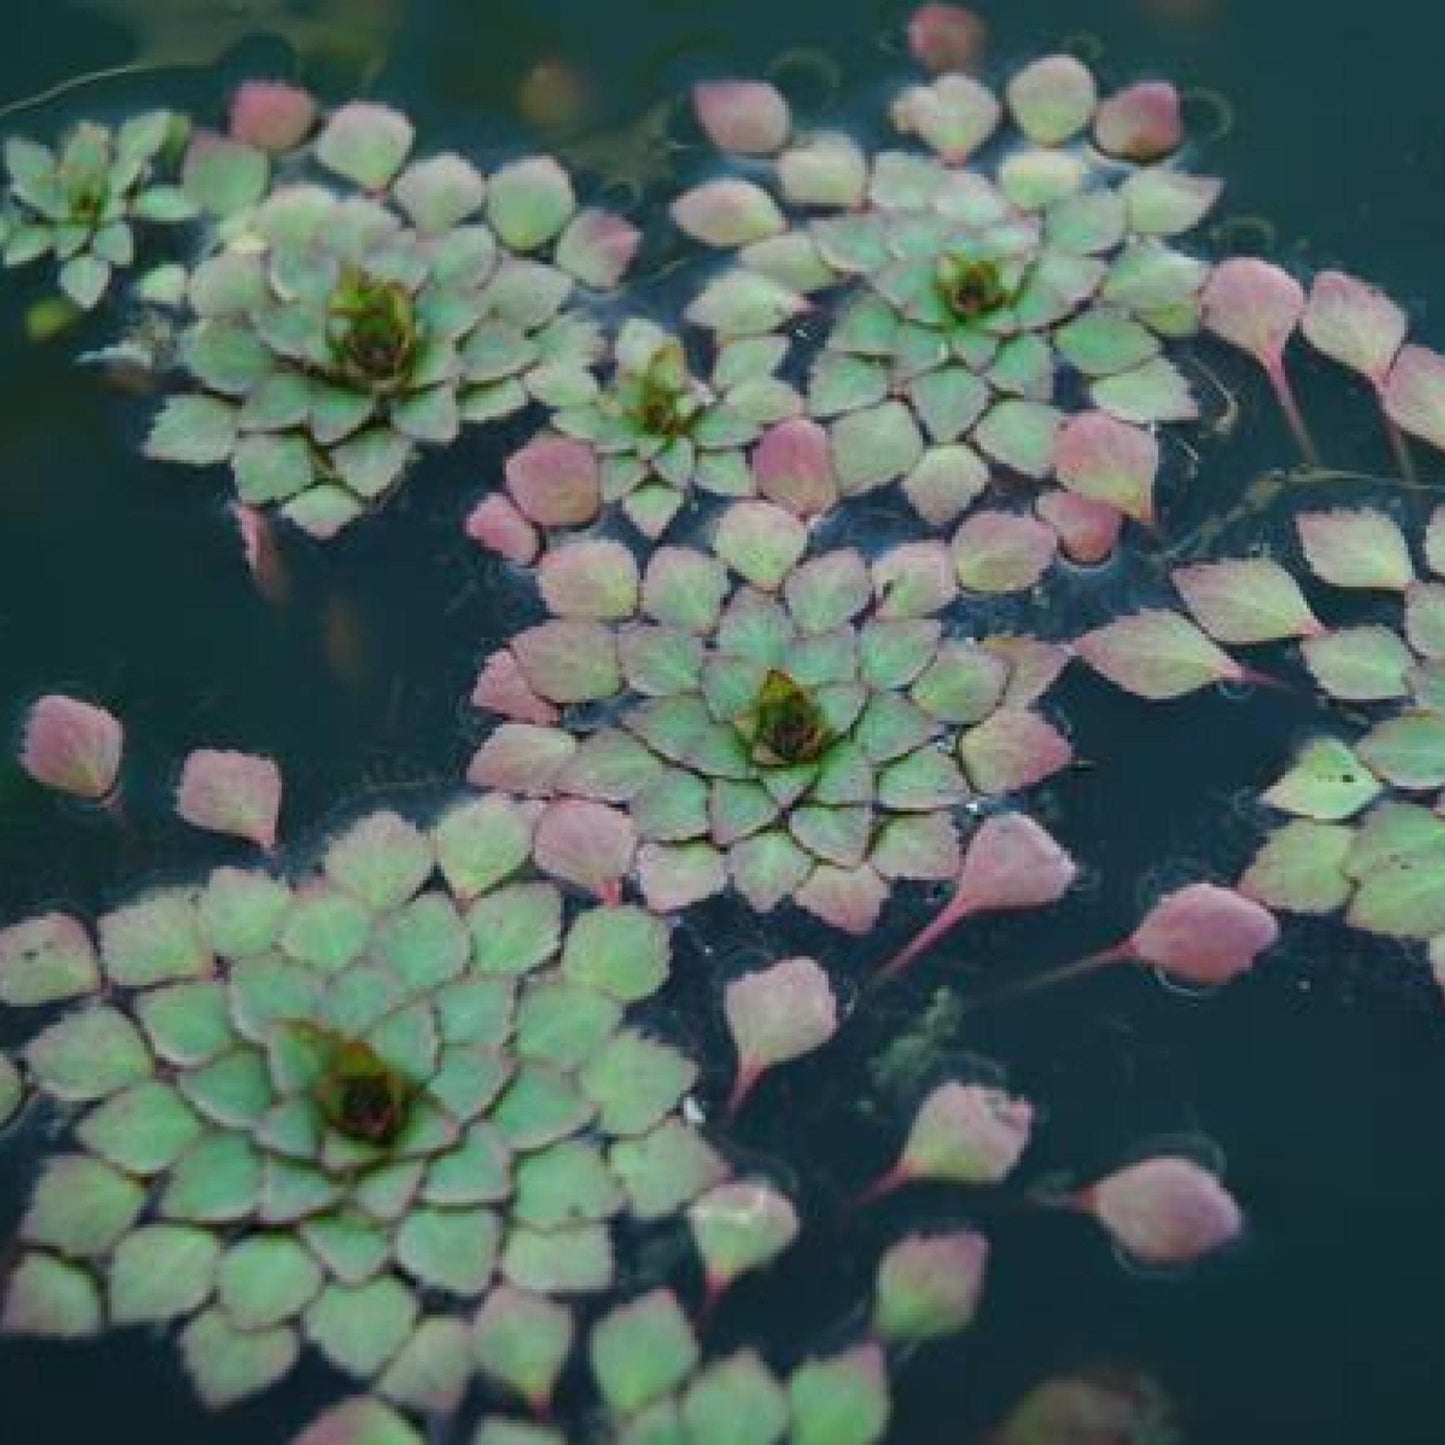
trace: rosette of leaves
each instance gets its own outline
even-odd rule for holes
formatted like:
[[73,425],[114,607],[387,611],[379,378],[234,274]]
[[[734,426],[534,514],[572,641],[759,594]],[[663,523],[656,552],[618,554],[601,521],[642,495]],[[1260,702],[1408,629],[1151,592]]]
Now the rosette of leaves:
[[551,420],[558,431],[591,444],[600,459],[601,499],[617,503],[641,533],[654,539],[666,529],[692,488],[722,496],[746,495],[755,490],[745,451],[769,426],[800,414],[803,402],[794,389],[775,375],[788,354],[789,342],[781,336],[741,339],[720,348],[708,382],[692,375],[682,340],[647,320],[631,320],[622,327],[615,344],[613,378],[606,388],[580,406],[562,408]]
[[[1100,105],[1094,78],[1077,60],[1056,55],[1031,64],[1010,80],[1004,101],[967,75],[951,74],[907,91],[892,110],[896,128],[921,138],[936,154],[889,149],[871,157],[845,134],[827,131],[792,136],[786,120],[772,135],[774,195],[750,178],[712,181],[683,196],[673,208],[679,225],[698,240],[738,250],[737,265],[705,289],[688,314],[726,337],[767,329],[801,310],[809,295],[847,285],[823,350],[812,368],[808,413],[829,422],[838,455],[840,488],[845,497],[923,472],[949,471],[957,478],[949,489],[932,485],[919,509],[929,522],[948,522],[968,508],[998,469],[1041,483],[1053,476],[1059,428],[1079,403],[1135,426],[1193,420],[1198,409],[1187,380],[1165,353],[1170,342],[1197,332],[1208,266],[1170,243],[1197,224],[1217,199],[1221,183],[1161,163],[1179,144],[1176,95],[1169,86],[1136,88]],[[1006,117],[1021,131],[994,166],[987,161],[1003,147]],[[1172,102],[1175,125],[1157,124]]]
[[[153,457],[195,464],[229,463],[244,503],[275,506],[308,532],[328,538],[390,494],[421,447],[454,442],[462,427],[508,417],[535,400],[559,407],[585,404],[598,389],[591,369],[602,348],[600,330],[569,307],[578,286],[610,287],[629,263],[638,236],[626,221],[579,208],[567,174],[552,159],[519,160],[487,176],[452,153],[409,162],[414,132],[407,118],[381,105],[354,102],[333,114],[310,149],[293,157],[279,184],[270,188],[267,156],[233,139],[211,144],[188,177],[220,219],[219,246],[190,273],[185,301],[192,318],[180,340],[180,364],[200,390],[171,399],[158,417],[146,448]],[[361,195],[334,189],[338,181],[359,188]]]
[[[953,878],[961,862],[952,813],[969,797],[1030,787],[1070,761],[1069,744],[1032,706],[1067,660],[1067,652],[1020,639],[977,641],[949,636],[935,616],[957,595],[955,563],[944,543],[904,544],[870,563],[853,548],[808,556],[808,528],[794,513],[770,501],[733,502],[718,519],[711,550],[660,547],[642,567],[629,549],[612,540],[574,540],[545,554],[537,578],[553,619],[521,632],[483,668],[473,703],[510,719],[486,740],[471,767],[472,782],[518,794],[572,796],[625,806],[641,841],[634,864],[643,894],[655,909],[680,908],[734,885],[754,908],[767,912],[789,898],[831,924],[858,934],[869,929],[895,880]],[[604,712],[599,726],[579,727],[582,707]]]
[[551,1388],[545,1360],[572,1338],[573,1304],[612,1287],[614,1218],[661,1219],[723,1181],[725,1165],[675,1111],[696,1076],[691,1061],[626,1021],[626,1007],[661,987],[669,968],[667,927],[635,906],[579,907],[530,866],[539,809],[492,797],[455,805],[427,832],[385,811],[363,819],[330,844],[316,873],[290,884],[271,874],[222,867],[197,888],[154,892],[101,918],[97,945],[75,919],[52,912],[0,932],[0,1000],[13,1007],[66,1006],[18,1052],[31,1088],[65,1123],[64,1148],[43,1163],[5,1289],[2,1326],[12,1333],[76,1339],[115,1326],[172,1325],[200,1397],[213,1408],[256,1393],[291,1372],[305,1346],[404,1411],[448,1413],[460,1400],[474,1371],[473,1336],[498,1320],[522,1328],[529,1368],[506,1378],[537,1403]]
[[24,137],[10,137],[3,146],[7,179],[0,225],[6,267],[16,267],[50,255],[59,267],[57,281],[64,295],[83,311],[93,309],[106,294],[115,274],[130,267],[136,256],[136,227],[149,223],[173,223],[193,219],[198,209],[179,187],[160,179],[169,156],[185,138],[186,121],[166,111],[154,111],[129,119],[115,129],[87,121],[74,127],[55,150]]

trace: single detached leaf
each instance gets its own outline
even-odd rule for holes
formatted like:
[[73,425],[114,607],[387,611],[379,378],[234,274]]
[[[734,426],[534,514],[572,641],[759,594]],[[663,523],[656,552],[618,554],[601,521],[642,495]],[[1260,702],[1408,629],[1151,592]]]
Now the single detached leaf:
[[1403,430],[1426,441],[1438,450],[1445,448],[1445,358],[1432,350],[1407,344],[1397,355],[1385,383],[1383,398],[1386,415]]
[[1125,1253],[1149,1265],[1185,1265],[1236,1240],[1245,1224],[1237,1204],[1214,1175],[1187,1159],[1165,1156],[1130,1165],[1088,1187],[1079,1197],[1079,1207],[1092,1214]]
[[791,958],[731,982],[724,991],[724,1009],[739,1061],[730,1106],[735,1111],[767,1070],[805,1055],[827,1044],[838,1028],[838,1004],[826,974],[811,958]]
[[[1386,378],[1407,334],[1408,320],[1402,309],[1379,289],[1339,271],[1325,270],[1314,277],[1301,329],[1306,339],[1318,351],[1369,379],[1378,388],[1384,388]],[[1397,405],[1403,393],[1397,391]]]
[[275,845],[282,790],[281,772],[273,760],[237,752],[200,749],[187,755],[176,796],[176,813],[192,826],[238,836],[269,850]]
[[1232,890],[1204,882],[1183,887],[1156,902],[1124,947],[1130,957],[1188,983],[1205,986],[1224,985],[1252,967],[1258,955],[1278,941],[1279,927],[1272,914],[1258,903]]
[[693,88],[693,102],[698,121],[713,143],[721,150],[743,155],[766,155],[778,151],[786,143],[791,125],[789,109],[781,93],[773,86],[763,82],[736,80],[702,82]]
[[1162,700],[1176,698],[1218,682],[1247,680],[1246,672],[1192,623],[1173,611],[1151,610],[1140,612],[1080,637],[1075,644],[1076,651],[1094,670],[1124,690],[1147,700]]
[[1415,578],[1407,543],[1397,523],[1379,511],[1338,509],[1326,512],[1301,513],[1295,521],[1307,563],[1320,580],[1342,588],[1403,591]]
[[1323,629],[1293,578],[1281,565],[1263,557],[1184,567],[1171,572],[1171,580],[1199,625],[1217,642],[1229,644],[1251,644],[1318,635]]
[[885,1179],[894,1184],[917,1179],[942,1180],[966,1184],[996,1184],[1009,1176],[1029,1142],[1034,1112],[1028,1101],[1011,1096],[1002,1090],[981,1085],[952,1082],[937,1087],[923,1102],[913,1122],[899,1162]]
[[20,753],[20,764],[38,783],[89,800],[103,800],[113,791],[119,771],[123,741],[122,725],[111,713],[90,703],[55,693],[40,698],[29,711]]
[[888,1249],[879,1264],[872,1328],[884,1343],[901,1343],[931,1339],[961,1330],[973,1321],[982,1293],[989,1248],[985,1237],[969,1230],[945,1235],[913,1235]]

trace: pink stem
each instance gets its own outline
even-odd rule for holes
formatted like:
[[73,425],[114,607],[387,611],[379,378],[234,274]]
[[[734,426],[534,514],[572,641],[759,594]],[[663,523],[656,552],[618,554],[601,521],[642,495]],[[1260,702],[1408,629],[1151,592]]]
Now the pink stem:
[[909,944],[886,963],[873,977],[870,987],[875,988],[887,983],[900,975],[920,956],[974,911],[970,900],[959,893],[955,895],[930,924],[921,930]]
[[1233,675],[1231,680],[1273,691],[1293,693],[1296,689],[1288,682],[1273,675],[1241,664]]
[[1412,485],[1418,481],[1411,452],[1403,433],[1390,417],[1382,411],[1382,416],[1396,465],[1403,480]]
[[730,1122],[734,1120],[750,1096],[764,1071],[756,1065],[743,1063],[739,1067],[725,1109],[725,1117]]
[[850,1211],[865,1208],[908,1184],[912,1178],[912,1173],[901,1160],[885,1172],[871,1184],[849,1200],[847,1206]]
[[995,1005],[1014,1001],[1058,984],[1086,976],[1113,965],[1134,961],[1135,957],[1131,941],[1127,941],[1097,953],[1030,977],[1005,987],[994,993],[964,1004],[963,1013],[970,1013]]
[[1262,359],[1270,383],[1292,433],[1306,461],[1312,465],[1318,465],[1318,455],[1283,361],[1283,355]]
[[696,1331],[700,1334],[705,1333],[710,1325],[729,1282],[710,1273],[706,1276],[704,1296],[698,1311],[696,1322]]

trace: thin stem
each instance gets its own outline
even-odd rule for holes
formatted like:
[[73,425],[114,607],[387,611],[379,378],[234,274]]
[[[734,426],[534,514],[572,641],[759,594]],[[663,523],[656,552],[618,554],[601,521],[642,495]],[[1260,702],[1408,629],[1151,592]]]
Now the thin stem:
[[158,68],[151,63],[133,61],[67,78],[46,89],[0,106],[0,118],[6,117],[36,108],[75,91],[97,83],[130,75],[146,74]]
[[1134,961],[1132,945],[1127,941],[1100,952],[1008,985],[993,993],[964,1003],[961,1013],[968,1014],[1003,1003],[1009,1003],[1056,985],[1090,975],[1112,965]]
[[913,1176],[904,1163],[900,1161],[886,1171],[848,1201],[847,1208],[851,1211],[862,1209],[889,1195],[910,1182]]
[[1411,451],[1405,437],[1397,425],[1382,409],[1382,417],[1395,461],[1401,477],[1407,484],[1414,485],[1418,482]]
[[869,984],[870,990],[880,987],[898,977],[916,960],[972,912],[972,907],[965,901],[956,895],[933,920],[875,974]]
[[734,1120],[750,1096],[763,1071],[755,1065],[739,1065],[725,1109],[725,1117],[730,1123]]
[[1306,461],[1312,465],[1318,465],[1318,455],[1281,356],[1264,360],[1266,373],[1291,431]]

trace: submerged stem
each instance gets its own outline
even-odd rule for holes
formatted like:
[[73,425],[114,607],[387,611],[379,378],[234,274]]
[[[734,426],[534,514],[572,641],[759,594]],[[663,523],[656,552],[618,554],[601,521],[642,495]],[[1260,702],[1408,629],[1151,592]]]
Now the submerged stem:
[[1009,1003],[1050,987],[1084,977],[1110,966],[1135,961],[1135,956],[1131,943],[1127,941],[1099,952],[1005,986],[994,993],[966,1002],[961,1012],[967,1014],[1003,1003]]

